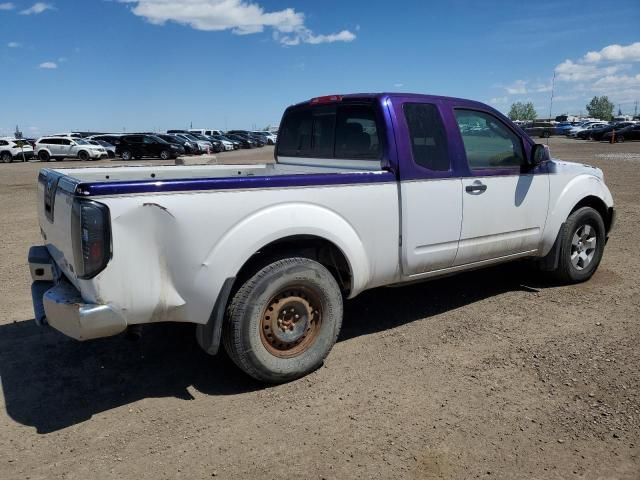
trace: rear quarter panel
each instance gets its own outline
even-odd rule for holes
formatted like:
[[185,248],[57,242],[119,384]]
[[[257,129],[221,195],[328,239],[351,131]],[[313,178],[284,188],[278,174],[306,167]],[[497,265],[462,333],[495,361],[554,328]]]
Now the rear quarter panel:
[[399,230],[397,183],[390,183],[258,189],[95,198],[110,208],[113,240],[113,258],[105,270],[93,279],[82,283],[82,293],[97,303],[108,303],[123,313],[130,324],[163,321],[207,322],[220,289],[227,278],[234,277],[245,262],[259,249],[275,240],[293,235],[314,235],[332,241],[347,256],[353,276],[352,297],[364,289],[398,281],[398,242]]

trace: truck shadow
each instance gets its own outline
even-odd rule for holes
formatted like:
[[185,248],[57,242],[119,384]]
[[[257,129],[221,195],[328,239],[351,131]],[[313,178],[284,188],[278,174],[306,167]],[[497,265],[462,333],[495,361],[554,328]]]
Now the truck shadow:
[[[202,352],[195,341],[193,326],[184,324],[161,324],[148,326],[140,340],[134,342],[120,336],[83,343],[72,340],[49,328],[39,328],[30,320],[0,326],[0,377],[7,413],[16,422],[35,427],[38,433],[49,433],[90,419],[93,415],[149,397],[173,397],[192,400],[188,386],[208,395],[234,395],[266,388],[245,375],[224,355],[212,357]],[[509,291],[521,289],[522,273],[510,265],[431,282],[396,288],[383,288],[364,293],[356,299],[346,303],[344,323],[340,341],[392,328],[454,309]]]

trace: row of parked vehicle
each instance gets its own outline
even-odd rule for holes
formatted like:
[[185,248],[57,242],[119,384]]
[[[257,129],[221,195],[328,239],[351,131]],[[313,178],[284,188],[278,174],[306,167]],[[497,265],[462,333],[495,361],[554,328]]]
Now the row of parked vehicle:
[[597,120],[588,120],[580,122],[560,122],[555,124],[548,122],[535,122],[523,125],[525,132],[533,137],[547,138],[553,135],[564,136],[577,139],[616,142],[623,142],[627,140],[640,140],[640,121],[620,121],[608,122]]
[[587,140],[614,142],[623,142],[629,140],[640,140],[640,122],[634,121],[610,122],[590,121],[575,125],[565,127],[565,135],[572,138]]
[[38,139],[26,139],[6,138],[0,139],[0,161],[7,163],[16,160],[28,160],[35,157],[42,161],[60,160],[66,158],[76,158],[84,161],[118,157],[127,160],[151,157],[167,160],[184,155],[198,155],[236,150],[242,148],[259,148],[268,145],[274,145],[277,139],[277,134],[265,131],[232,130],[225,133],[219,130],[191,129],[189,130],[169,130],[165,133],[146,132],[125,134],[86,132],[72,132],[45,136]]

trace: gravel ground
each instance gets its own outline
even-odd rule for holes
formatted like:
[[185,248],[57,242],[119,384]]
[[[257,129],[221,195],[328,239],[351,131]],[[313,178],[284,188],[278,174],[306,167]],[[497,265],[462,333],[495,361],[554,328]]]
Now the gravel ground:
[[[286,385],[265,388],[241,374],[225,356],[209,357],[197,348],[190,325],[158,325],[148,328],[138,343],[121,336],[81,344],[33,323],[26,256],[29,245],[40,243],[36,215],[35,182],[40,163],[0,165],[0,259],[0,478],[137,479],[260,478],[368,478],[640,479],[640,324],[640,257],[635,247],[640,244],[640,143],[604,144],[551,138],[552,153],[557,157],[601,166],[617,203],[618,223],[597,274],[585,285],[553,287],[514,264],[412,286],[372,290],[347,303],[343,332],[324,367],[304,379]],[[271,158],[271,149],[220,154],[221,161],[238,162]]]

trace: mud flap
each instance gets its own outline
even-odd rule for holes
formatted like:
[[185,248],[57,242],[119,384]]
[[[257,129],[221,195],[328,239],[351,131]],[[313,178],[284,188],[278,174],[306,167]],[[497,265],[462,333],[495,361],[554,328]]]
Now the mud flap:
[[233,285],[235,281],[235,277],[231,277],[226,279],[221,289],[207,324],[197,326],[196,331],[196,339],[201,348],[207,353],[211,355],[216,355],[219,349],[224,318],[227,304]]
[[564,231],[566,227],[566,223],[563,223],[561,226],[553,246],[552,248],[546,256],[538,260],[537,265],[540,270],[545,271],[553,271],[557,269],[559,263],[560,249],[560,240],[563,236]]

